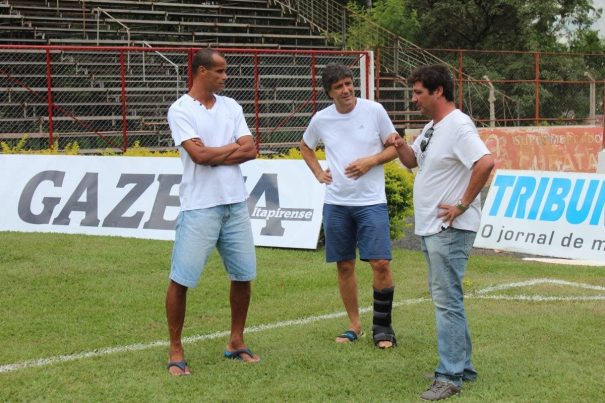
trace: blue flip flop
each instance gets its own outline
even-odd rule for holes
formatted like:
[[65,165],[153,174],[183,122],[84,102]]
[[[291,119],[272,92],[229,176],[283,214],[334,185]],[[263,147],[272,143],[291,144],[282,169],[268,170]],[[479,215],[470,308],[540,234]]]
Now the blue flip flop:
[[[186,376],[191,375],[190,373],[186,373],[187,368],[187,364],[186,361],[172,361],[167,364],[167,369],[171,375],[176,376]],[[183,372],[178,374],[174,374],[169,371],[171,367],[176,367],[178,368]]]
[[337,338],[341,338],[346,339],[350,342],[354,342],[364,335],[363,329],[358,335],[355,331],[351,330],[348,330],[343,333],[337,336]]
[[243,361],[242,354],[246,354],[253,358],[254,356],[253,352],[250,349],[246,348],[241,348],[243,349],[238,349],[233,351],[229,351],[225,350],[224,353],[224,357],[228,359],[238,360]]

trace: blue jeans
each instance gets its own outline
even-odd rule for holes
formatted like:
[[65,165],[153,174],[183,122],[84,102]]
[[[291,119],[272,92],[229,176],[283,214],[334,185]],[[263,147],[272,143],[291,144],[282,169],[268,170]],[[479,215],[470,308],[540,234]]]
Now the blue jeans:
[[464,380],[474,380],[477,374],[471,362],[472,346],[464,306],[464,299],[462,283],[470,251],[477,233],[448,227],[437,234],[421,237],[421,247],[428,264],[428,280],[429,288],[435,309],[438,351],[440,360],[434,376],[437,380],[449,382],[461,386]]
[[190,289],[196,286],[201,276],[208,259],[216,246],[231,281],[252,281],[256,275],[256,259],[254,242],[248,210],[246,202],[242,202],[201,209],[181,211],[177,217],[176,232],[172,256],[170,279]]

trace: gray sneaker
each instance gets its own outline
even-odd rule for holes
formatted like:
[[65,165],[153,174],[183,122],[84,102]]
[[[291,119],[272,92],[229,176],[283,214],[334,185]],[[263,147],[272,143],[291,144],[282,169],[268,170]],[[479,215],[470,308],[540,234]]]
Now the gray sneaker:
[[421,399],[430,401],[434,401],[446,399],[452,396],[460,394],[461,388],[453,384],[448,382],[444,382],[435,380],[427,391],[424,392],[420,397]]

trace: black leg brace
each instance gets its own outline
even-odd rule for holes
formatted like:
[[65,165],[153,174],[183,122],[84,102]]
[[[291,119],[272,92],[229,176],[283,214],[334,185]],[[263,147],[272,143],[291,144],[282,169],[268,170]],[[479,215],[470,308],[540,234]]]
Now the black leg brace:
[[374,343],[377,347],[379,342],[384,341],[388,341],[392,342],[394,347],[397,344],[394,332],[391,326],[391,314],[394,291],[394,287],[379,290],[374,288],[374,301],[373,324],[372,328]]

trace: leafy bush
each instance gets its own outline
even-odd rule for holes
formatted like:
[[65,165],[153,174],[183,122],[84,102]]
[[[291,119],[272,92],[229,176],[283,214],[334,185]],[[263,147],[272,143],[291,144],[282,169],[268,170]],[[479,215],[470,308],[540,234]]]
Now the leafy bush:
[[[57,139],[52,146],[46,149],[34,148],[29,148],[28,145],[29,136],[26,134],[17,141],[8,142],[4,141],[0,142],[0,149],[3,154],[28,154],[51,155],[78,155],[80,148],[78,142],[71,142],[66,144],[62,151],[59,150]],[[117,152],[111,149],[106,149],[100,153],[104,156],[115,156],[119,155],[128,156],[157,157],[179,157],[178,149],[171,150],[155,151],[140,145],[140,143],[137,139],[125,152]]]
[[58,142],[56,139],[53,145],[46,149],[31,149],[27,148],[27,144],[29,137],[26,133],[16,142],[12,141],[14,144],[4,141],[0,142],[0,149],[3,154],[29,154],[52,155],[56,155],[60,154],[67,155],[78,155],[79,151],[79,146],[77,142],[71,142],[67,144],[62,152],[59,152],[58,147]]
[[396,160],[385,164],[385,185],[390,221],[390,231],[391,239],[396,240],[401,238],[404,234],[404,228],[410,225],[406,222],[413,214],[413,189],[414,175]]
[[[390,235],[392,240],[400,239],[404,234],[404,229],[408,226],[407,219],[413,215],[413,201],[412,194],[414,177],[412,173],[395,160],[384,165],[385,169],[385,188],[390,221]],[[292,148],[285,154],[270,157],[274,159],[302,159],[302,155],[298,149]],[[325,159],[325,151],[318,148],[315,152],[318,159]],[[322,235],[319,240],[323,239]]]
[[176,148],[172,150],[154,151],[147,148],[141,146],[139,140],[136,140],[133,145],[132,145],[121,155],[128,156],[134,156],[157,157],[179,157],[179,152]]

